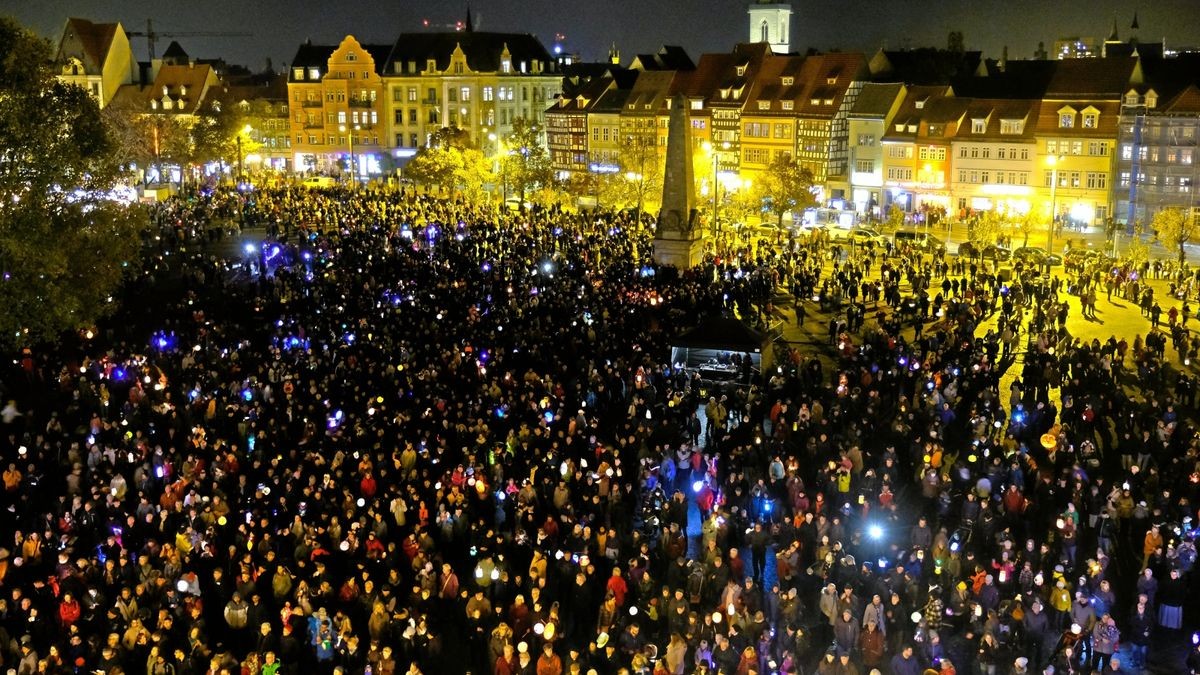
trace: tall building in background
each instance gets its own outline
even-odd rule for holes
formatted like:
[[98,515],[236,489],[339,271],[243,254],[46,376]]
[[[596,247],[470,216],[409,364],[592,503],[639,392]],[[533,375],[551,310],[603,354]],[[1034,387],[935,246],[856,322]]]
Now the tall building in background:
[[378,175],[389,167],[382,157],[381,131],[385,128],[381,122],[383,86],[380,74],[386,62],[390,45],[362,45],[352,36],[346,36],[338,46],[301,45],[292,61],[288,82],[294,171],[342,172],[356,166],[355,176]]
[[58,77],[61,81],[83,87],[97,100],[102,108],[108,105],[121,86],[134,83],[138,73],[138,65],[133,56],[128,36],[120,23],[96,23],[80,18],[68,18],[59,42],[55,62],[58,69]]
[[792,8],[790,4],[785,2],[776,2],[769,0],[757,0],[749,6],[749,43],[768,43],[775,54],[786,54],[791,52],[790,42],[791,38],[790,31]]

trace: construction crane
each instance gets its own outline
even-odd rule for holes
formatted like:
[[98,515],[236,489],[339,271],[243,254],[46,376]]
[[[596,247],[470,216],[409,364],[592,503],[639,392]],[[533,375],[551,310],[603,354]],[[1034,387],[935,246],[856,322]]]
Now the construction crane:
[[145,37],[147,41],[149,58],[152,62],[155,57],[155,44],[159,38],[192,37],[249,37],[254,34],[247,32],[188,31],[157,32],[153,28],[152,19],[146,19],[146,31],[127,31],[128,37]]

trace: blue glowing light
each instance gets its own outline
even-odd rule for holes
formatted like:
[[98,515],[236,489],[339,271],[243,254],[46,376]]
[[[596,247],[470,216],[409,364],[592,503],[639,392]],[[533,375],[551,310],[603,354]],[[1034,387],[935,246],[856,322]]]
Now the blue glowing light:
[[241,393],[242,399],[247,402],[251,402],[254,398],[254,394],[253,390],[249,388],[244,388]]
[[251,255],[257,252],[257,248],[255,244],[251,243],[246,243],[243,248],[244,252],[248,255]]
[[119,367],[112,370],[112,379],[119,381],[124,380],[126,376],[126,372],[124,368]]
[[704,487],[704,482],[699,480],[693,482],[692,486],[693,492],[698,494]]
[[872,540],[877,540],[881,539],[883,535],[883,531],[882,527],[876,524],[868,526],[868,535]]

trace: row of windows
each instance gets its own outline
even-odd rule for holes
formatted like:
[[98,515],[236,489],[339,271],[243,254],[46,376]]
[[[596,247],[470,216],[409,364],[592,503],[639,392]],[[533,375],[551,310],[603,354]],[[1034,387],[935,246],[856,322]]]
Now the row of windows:
[[1028,185],[1028,172],[1011,172],[997,171],[993,172],[986,170],[958,170],[958,183],[989,184]]
[[[958,158],[975,158],[990,159],[992,154],[992,148],[989,146],[959,146]],[[1029,160],[1029,148],[1010,148],[1000,147],[995,149],[996,159]]]
[[897,181],[911,181],[913,176],[913,169],[904,167],[889,167],[887,170],[887,179]]
[[1087,156],[1109,156],[1109,143],[1102,141],[1088,141],[1086,147],[1083,141],[1070,141],[1064,140],[1060,141],[1048,140],[1046,144],[1046,154],[1051,155],[1073,155],[1077,156],[1084,155],[1085,147]]
[[[1194,148],[1172,147],[1163,148],[1142,146],[1138,148],[1138,160],[1143,161],[1175,163],[1189,165],[1193,164]],[[1133,145],[1125,143],[1121,147],[1121,160],[1131,160],[1133,155]]]
[[1108,173],[1102,172],[1057,171],[1045,171],[1044,176],[1043,186],[1048,188],[1053,186],[1055,173],[1057,173],[1059,188],[1076,188],[1085,187],[1089,189],[1108,189]]
[[[1148,175],[1144,172],[1138,172],[1138,184],[1155,186],[1159,184],[1161,179],[1161,183],[1164,187],[1175,189],[1182,193],[1190,193],[1193,186],[1193,181],[1192,177],[1186,176],[1160,176],[1153,174]],[[1122,189],[1130,187],[1131,176],[1131,172],[1120,172],[1119,177],[1119,185]]]
[[919,148],[918,155],[918,159],[921,160],[944,161],[947,155],[946,147],[934,147],[924,146]]
[[857,137],[856,145],[860,147],[873,147],[876,143],[876,137],[872,134],[859,134]]
[[[357,145],[379,145],[379,139],[377,135],[370,136],[352,136],[350,141]],[[344,146],[348,145],[347,136],[342,136],[328,135],[323,143],[329,145],[339,145]],[[308,145],[315,145],[322,144],[321,137],[316,135],[307,135]],[[302,135],[297,135],[296,140],[297,144],[303,144],[306,138]]]

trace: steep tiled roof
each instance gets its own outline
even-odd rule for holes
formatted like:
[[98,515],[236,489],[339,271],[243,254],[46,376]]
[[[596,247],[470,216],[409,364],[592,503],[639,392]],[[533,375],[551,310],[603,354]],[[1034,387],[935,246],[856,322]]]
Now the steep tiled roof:
[[330,45],[314,45],[310,42],[305,42],[299,46],[296,53],[291,62],[291,68],[302,68],[306,70],[310,68],[318,68],[323,75],[327,69],[328,60],[337,47]]
[[89,73],[100,73],[119,24],[115,23],[94,23],[85,19],[73,17],[67,20],[59,46],[58,61],[64,61],[72,56],[81,60]]
[[[958,129],[956,137],[966,139],[1016,141],[1033,139],[1039,110],[1041,106],[1040,100],[1030,99],[967,99],[966,119],[962,128]],[[1025,123],[1021,134],[1001,133],[1003,120],[1023,120]],[[975,119],[985,119],[987,123],[982,132],[978,133],[972,128]]]
[[976,71],[981,61],[981,53],[977,51],[955,52],[930,48],[895,51],[881,50],[869,61],[875,81],[896,82],[921,85],[949,84],[960,78],[968,77]]
[[1070,98],[1081,98],[1092,99],[1101,97],[1119,99],[1127,90],[1138,60],[1130,58],[1089,58],[1087,59],[1068,59],[1057,62],[1053,75],[1047,84],[1045,98],[1056,100]]
[[866,83],[861,91],[849,115],[856,118],[884,118],[894,105],[896,97],[900,95],[903,89],[903,85],[899,83]]
[[[1062,137],[1116,137],[1121,104],[1114,100],[1086,100],[1076,99],[1064,101],[1045,101],[1040,104],[1037,117],[1036,132],[1041,135],[1050,135]],[[1059,111],[1068,107],[1080,113],[1089,108],[1095,109],[1098,115],[1097,128],[1084,128],[1080,122],[1069,128],[1059,127]]]
[[1194,115],[1200,112],[1200,88],[1195,85],[1189,85],[1164,105],[1159,106],[1161,112],[1169,114],[1187,114]]
[[664,45],[656,52],[652,54],[637,54],[633,62],[633,67],[642,70],[691,70],[695,68],[694,63],[682,46]]
[[911,141],[915,138],[927,106],[951,93],[950,87],[942,85],[909,86],[907,93],[896,114],[883,135],[885,140]]
[[147,102],[154,100],[162,101],[164,95],[171,98],[172,108],[164,111],[160,105],[159,111],[170,114],[194,114],[202,103],[205,95],[205,87],[212,72],[210,66],[199,64],[197,65],[164,65],[160,67],[154,82],[145,92]]
[[[532,73],[532,62],[536,60],[543,62],[543,72],[552,72],[556,65],[543,45],[537,38],[529,34],[482,32],[455,32],[451,33],[412,33],[400,34],[386,62],[405,64],[413,60],[423,70],[428,59],[435,59],[439,70],[447,70],[456,47],[461,46],[470,69],[479,72],[498,72],[501,68],[501,55],[506,47],[510,54],[514,73],[520,73],[520,63],[526,63],[526,73]],[[395,72],[392,66],[387,66],[388,72]]]

